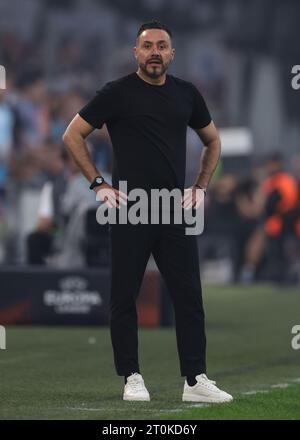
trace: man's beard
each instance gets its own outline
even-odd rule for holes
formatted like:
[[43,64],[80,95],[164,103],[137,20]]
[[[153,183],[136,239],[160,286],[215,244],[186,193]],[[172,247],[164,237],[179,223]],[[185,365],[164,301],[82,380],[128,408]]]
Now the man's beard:
[[167,70],[169,63],[167,64],[163,64],[161,61],[161,64],[157,67],[153,67],[148,70],[148,66],[151,66],[151,64],[147,63],[140,63],[139,66],[143,73],[147,76],[152,79],[157,79],[163,75]]

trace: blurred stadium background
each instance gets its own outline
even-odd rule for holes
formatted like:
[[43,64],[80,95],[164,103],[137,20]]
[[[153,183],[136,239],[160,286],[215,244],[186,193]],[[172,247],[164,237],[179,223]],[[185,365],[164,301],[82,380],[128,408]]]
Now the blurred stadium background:
[[[250,358],[243,358],[243,341],[237,342],[230,359],[231,368],[236,362],[245,374],[247,362],[260,364],[261,350],[267,350],[263,363],[282,365],[282,370],[269,371],[257,379],[256,387],[270,379],[295,377],[296,356],[290,346],[292,325],[300,324],[300,157],[299,92],[292,87],[292,68],[299,63],[299,50],[296,43],[300,16],[300,4],[295,0],[253,0],[247,3],[241,0],[110,0],[0,0],[0,64],[6,68],[6,89],[0,90],[0,323],[11,329],[15,351],[26,338],[24,327],[9,327],[16,324],[97,325],[106,326],[108,322],[109,258],[107,230],[95,222],[96,205],[86,182],[63,150],[62,135],[70,120],[104,83],[134,71],[136,67],[132,51],[140,22],[155,18],[169,25],[173,31],[176,57],[169,72],[192,82],[201,90],[221,134],[223,148],[221,160],[213,178],[205,204],[205,233],[198,238],[205,301],[208,305],[208,334],[215,341],[230,343],[234,331],[241,332],[249,310],[246,339],[256,327],[258,340],[266,330],[262,324],[265,316],[271,316],[266,328],[273,328],[275,337],[267,339],[264,348],[252,349]],[[166,290],[154,264],[150,259],[141,292],[138,306],[140,326],[153,328],[156,343],[170,329],[158,330],[173,324],[172,310]],[[112,165],[112,150],[107,130],[94,131],[88,140],[91,151],[99,168],[109,179]],[[187,137],[187,155],[186,186],[192,183],[197,172],[201,149],[198,137],[189,129]],[[221,349],[226,369],[219,358],[212,370],[223,379],[229,360]],[[57,333],[64,347],[68,344],[71,328]],[[46,327],[35,327],[48,344],[51,331]],[[228,315],[220,316],[217,299],[228,306]],[[8,376],[7,395],[20,384]],[[231,377],[230,386],[237,392],[244,388]],[[95,337],[109,338],[105,330],[95,329]],[[286,310],[286,315],[279,326],[279,309]],[[233,324],[235,313],[242,313],[240,322]],[[285,354],[278,353],[278,339],[283,338],[281,347]],[[8,342],[7,356],[14,356],[13,349]],[[2,414],[13,419],[13,404],[10,412]],[[248,308],[240,306],[244,294]],[[0,368],[5,369],[5,359],[0,359]],[[31,350],[39,350],[39,339]],[[255,308],[259,297],[262,307]],[[104,371],[111,374],[112,365]]]

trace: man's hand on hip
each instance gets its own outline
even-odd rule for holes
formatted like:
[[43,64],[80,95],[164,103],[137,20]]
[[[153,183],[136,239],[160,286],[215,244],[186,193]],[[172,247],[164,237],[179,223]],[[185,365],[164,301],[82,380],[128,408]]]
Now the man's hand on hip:
[[182,205],[184,209],[189,209],[193,208],[197,209],[204,201],[205,193],[203,189],[196,187],[198,186],[192,185],[194,186],[185,189],[184,191],[184,195],[182,199]]
[[110,185],[105,182],[99,186],[95,187],[94,190],[97,196],[97,200],[101,201],[107,204],[108,207],[111,208],[115,207],[119,209],[120,209],[120,204],[127,205],[127,202],[128,198],[126,194],[114,188]]

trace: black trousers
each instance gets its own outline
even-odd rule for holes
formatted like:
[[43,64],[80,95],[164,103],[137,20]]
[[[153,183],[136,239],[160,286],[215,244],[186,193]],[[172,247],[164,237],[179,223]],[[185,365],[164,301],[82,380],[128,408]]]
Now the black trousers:
[[138,349],[138,331],[136,305],[136,301],[150,254],[152,254],[170,292],[174,308],[177,344],[180,363],[181,376],[195,375],[206,372],[206,343],[203,306],[196,236],[186,235],[184,225],[155,225],[151,224],[125,225],[110,225],[111,253],[111,286],[110,309],[110,326],[115,365],[117,374],[123,376],[129,375],[133,372],[139,372]]

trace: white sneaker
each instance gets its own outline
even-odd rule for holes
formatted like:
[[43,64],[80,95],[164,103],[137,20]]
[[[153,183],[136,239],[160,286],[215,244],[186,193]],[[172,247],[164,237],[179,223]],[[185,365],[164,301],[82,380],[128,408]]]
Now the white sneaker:
[[150,401],[150,397],[149,393],[146,388],[142,377],[139,373],[135,373],[127,377],[127,383],[125,384],[123,396],[123,400],[132,401]]
[[216,386],[216,382],[208,379],[205,374],[201,374],[196,376],[197,383],[193,386],[188,385],[187,381],[185,381],[183,393],[182,400],[188,402],[193,402],[216,403],[221,403],[233,401],[233,397],[229,394],[221,390]]

